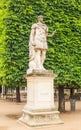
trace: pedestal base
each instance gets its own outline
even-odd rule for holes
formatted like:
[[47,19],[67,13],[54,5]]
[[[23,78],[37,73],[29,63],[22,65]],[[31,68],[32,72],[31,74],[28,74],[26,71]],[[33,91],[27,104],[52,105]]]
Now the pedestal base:
[[53,71],[46,70],[44,71],[38,71],[34,70],[36,71],[31,72],[33,73],[27,74],[27,103],[24,108],[23,110],[23,114],[21,118],[19,120],[27,125],[32,126],[30,127],[35,126],[40,126],[51,125],[55,124],[64,123],[60,120],[59,116],[59,112],[55,109],[54,98],[54,89],[53,85],[54,81],[52,80],[55,78],[55,74],[54,76]]
[[25,124],[31,127],[36,127],[40,126],[53,125],[63,123],[60,119],[59,116],[59,112],[55,110],[56,111],[52,110],[47,110],[49,111],[45,110],[47,111],[37,111],[39,112],[35,111],[37,112],[33,111],[23,111],[23,115],[19,120]]

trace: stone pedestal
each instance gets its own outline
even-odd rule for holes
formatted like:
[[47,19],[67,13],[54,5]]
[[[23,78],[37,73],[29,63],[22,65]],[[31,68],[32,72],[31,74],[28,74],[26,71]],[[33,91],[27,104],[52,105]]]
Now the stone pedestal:
[[21,121],[26,124],[30,126],[36,126],[49,125],[53,124],[64,123],[60,120],[59,116],[59,112],[56,110],[54,102],[54,90],[53,86],[54,82],[53,80],[55,77],[55,76],[52,71],[38,71],[34,70],[32,73],[28,74],[27,73],[26,79],[27,77],[27,104],[25,106],[23,110],[23,114],[21,118],[20,117],[20,121]]

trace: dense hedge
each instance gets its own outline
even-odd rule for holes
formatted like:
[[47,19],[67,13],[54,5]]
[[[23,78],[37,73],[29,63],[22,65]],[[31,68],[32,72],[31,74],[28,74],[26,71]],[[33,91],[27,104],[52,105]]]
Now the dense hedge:
[[8,11],[9,1],[4,0],[0,1],[0,85],[5,84],[2,82],[5,82],[4,78],[5,80],[5,74],[7,70],[5,68],[5,59],[6,61],[5,57],[6,58],[5,54],[6,50],[6,40],[5,42],[6,38],[6,30],[5,17],[6,19],[8,15]]
[[[2,37],[5,37],[5,42],[2,40],[1,44],[5,43],[6,49],[6,54],[4,51],[5,59],[5,64],[6,64],[4,68],[6,71],[5,82],[8,84],[14,84],[23,83],[24,79],[23,75],[25,74],[28,64],[28,52],[29,36],[31,27],[33,23],[37,22],[37,16],[41,14],[42,15],[44,16],[44,21],[47,25],[49,28],[49,33],[52,33],[56,28],[57,32],[56,36],[50,39],[48,39],[48,44],[49,48],[47,54],[46,62],[45,63],[45,67],[48,69],[52,69],[58,76],[55,81],[56,86],[57,85],[62,85],[79,86],[80,88],[81,80],[81,1],[79,0],[58,0],[39,0],[41,1],[35,0],[6,0],[8,1],[2,0],[2,4],[5,1],[7,9],[7,16],[5,19],[5,24],[3,24],[3,20],[2,19],[2,23],[4,26],[3,28],[7,27],[6,28],[6,32],[2,33]],[[1,22],[0,21],[0,30],[4,30],[1,27]],[[0,10],[2,9],[2,5],[0,3]],[[1,11],[0,14],[1,16]]]

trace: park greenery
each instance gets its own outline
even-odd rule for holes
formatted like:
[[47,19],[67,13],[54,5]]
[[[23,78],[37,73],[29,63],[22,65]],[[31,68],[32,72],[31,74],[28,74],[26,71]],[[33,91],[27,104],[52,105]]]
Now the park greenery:
[[37,16],[39,15],[43,15],[45,24],[48,26],[49,30],[49,34],[53,32],[56,28],[57,33],[56,34],[53,38],[49,38],[48,41],[48,50],[45,63],[44,65],[47,69],[51,69],[57,74],[57,78],[55,80],[55,86],[62,87],[76,88],[80,88],[81,86],[81,0],[38,0],[6,0],[1,0],[0,3],[0,85],[3,85],[9,87],[9,86],[18,88],[22,86],[26,86],[25,74],[28,67],[28,50],[29,38],[31,27],[33,23],[37,22]]

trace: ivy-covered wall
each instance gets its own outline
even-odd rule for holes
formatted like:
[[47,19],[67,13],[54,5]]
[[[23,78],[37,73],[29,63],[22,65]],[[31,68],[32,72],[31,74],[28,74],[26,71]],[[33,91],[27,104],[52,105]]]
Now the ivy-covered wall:
[[[3,49],[5,48],[4,46],[6,46],[6,48],[4,52],[4,56],[1,54],[4,58],[4,64],[5,62],[4,70],[6,71],[5,76],[6,81],[4,81],[8,84],[17,84],[21,82],[21,84],[25,81],[24,76],[28,67],[28,50],[29,38],[31,27],[33,23],[37,22],[37,16],[39,15],[43,15],[44,17],[44,21],[47,25],[49,29],[49,33],[52,33],[56,28],[57,32],[56,35],[52,38],[48,39],[48,48],[47,56],[45,64],[46,69],[52,69],[58,76],[56,79],[55,84],[58,85],[62,85],[79,86],[80,88],[81,80],[81,1],[79,0],[39,0],[41,1],[35,0],[6,0],[2,0],[0,3],[0,17],[2,12],[2,18],[4,15],[4,11],[5,11],[7,15],[6,15],[5,19],[0,21],[0,29],[3,32],[4,28],[6,33],[2,33],[0,37],[4,37],[6,39],[1,41],[0,42],[0,46],[4,45]],[[4,5],[6,5],[6,11]],[[4,10],[3,12],[1,11]],[[3,29],[2,27],[3,24]]]

